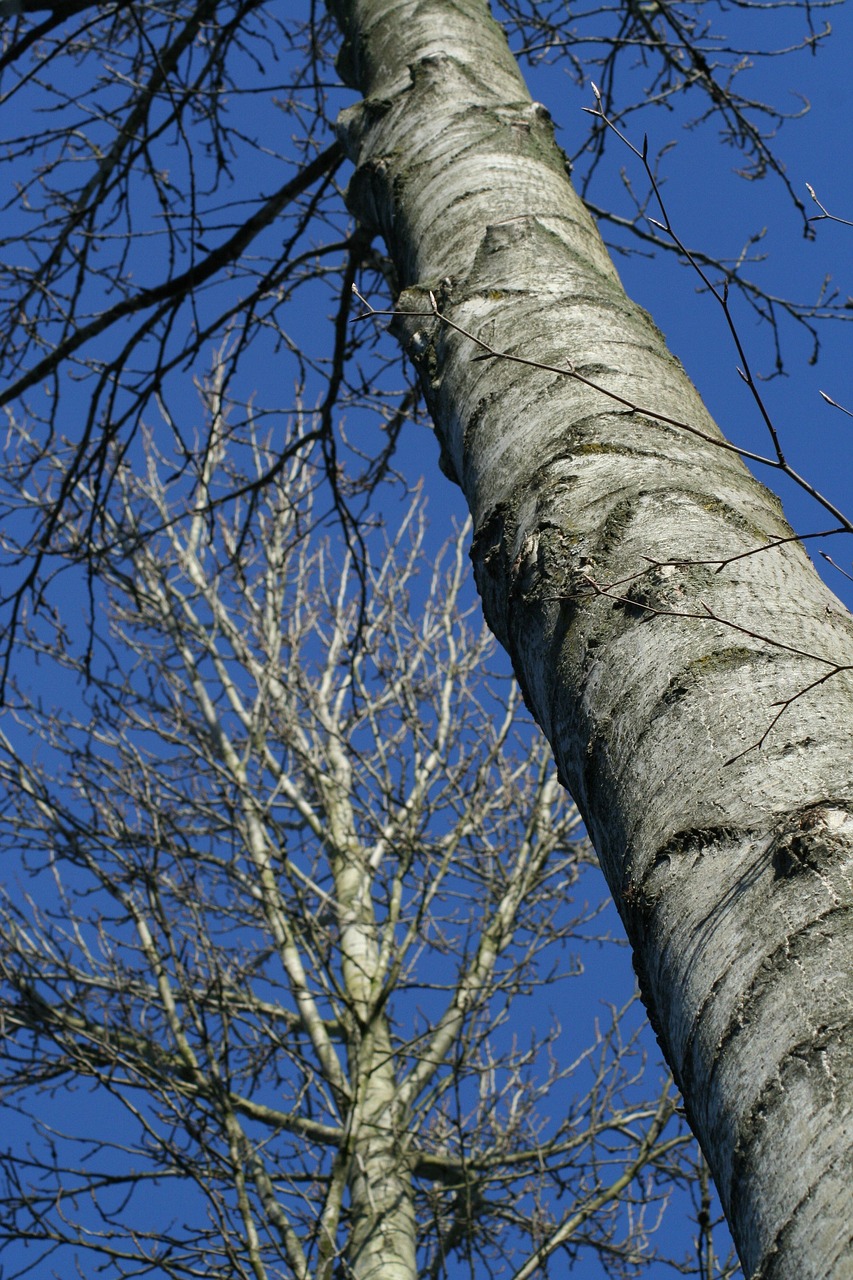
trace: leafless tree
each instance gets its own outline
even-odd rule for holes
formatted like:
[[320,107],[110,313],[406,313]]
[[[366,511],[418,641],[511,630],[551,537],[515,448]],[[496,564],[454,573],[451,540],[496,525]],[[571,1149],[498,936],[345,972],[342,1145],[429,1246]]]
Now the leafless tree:
[[[62,1272],[72,1247],[88,1275],[265,1276],[539,1274],[549,1256],[599,1255],[609,1275],[634,1275],[674,1250],[681,1269],[688,1240],[658,1247],[655,1232],[668,1197],[696,1177],[696,1156],[670,1083],[646,1064],[629,1019],[614,1009],[586,1043],[570,1035],[577,968],[602,931],[583,897],[592,851],[556,779],[548,748],[520,712],[518,688],[488,672],[493,643],[465,600],[467,528],[427,567],[422,499],[404,507],[399,528],[370,533],[366,608],[348,550],[323,532],[322,457],[303,424],[295,423],[291,460],[263,485],[248,523],[239,504],[218,508],[216,499],[270,473],[276,458],[264,425],[245,420],[240,452],[225,396],[226,358],[203,388],[208,414],[202,477],[191,486],[149,437],[144,473],[119,463],[105,537],[126,552],[104,560],[98,602],[109,620],[87,668],[59,617],[28,632],[27,653],[46,671],[57,667],[76,692],[59,711],[17,694],[0,766],[6,800],[0,829],[9,881],[1,903],[3,1100],[32,1125],[23,1145],[3,1145],[0,1236],[19,1275],[22,1240],[34,1246],[25,1273]],[[80,538],[88,491],[79,518],[63,523],[61,537]]]

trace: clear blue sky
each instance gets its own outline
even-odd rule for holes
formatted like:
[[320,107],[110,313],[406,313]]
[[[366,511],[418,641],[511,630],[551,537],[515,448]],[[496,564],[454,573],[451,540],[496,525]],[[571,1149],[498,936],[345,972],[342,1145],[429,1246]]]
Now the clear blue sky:
[[[803,240],[802,224],[776,177],[750,183],[731,175],[736,156],[719,148],[714,125],[685,132],[682,109],[676,112],[650,111],[627,122],[636,143],[646,128],[652,154],[677,141],[660,162],[670,216],[688,245],[733,258],[752,234],[767,227],[761,246],[768,260],[756,269],[768,289],[803,300],[815,299],[826,275],[845,297],[853,292],[853,228],[820,222],[814,242]],[[808,181],[831,211],[853,220],[853,6],[845,2],[826,12],[836,32],[814,57],[805,52],[759,64],[740,78],[741,90],[796,109],[799,94],[811,101],[810,113],[785,125],[774,145],[796,190],[806,199]],[[793,464],[843,508],[853,509],[850,457],[852,420],[822,403],[820,388],[853,410],[852,308],[849,322],[822,325],[820,361],[809,365],[810,347],[790,324],[783,325],[787,373],[764,384],[764,395]],[[651,312],[729,437],[753,449],[768,444],[748,391],[735,371],[737,359],[721,313],[710,298],[697,295],[695,276],[672,258],[621,257],[616,261],[628,292]],[[619,1004],[634,986],[627,951],[613,948],[599,954],[607,959],[574,985],[566,1002],[556,989],[527,1011],[532,1020],[547,1020],[552,1010],[574,1029],[591,1024],[603,1000]],[[464,517],[461,496],[439,472],[433,438],[424,427],[413,427],[401,446],[400,461],[409,482],[424,472],[437,541],[443,541],[450,516]],[[592,91],[574,86],[558,66],[528,74],[531,92],[548,106],[559,127],[558,138],[568,152],[587,123],[581,109],[593,105]],[[733,7],[719,16],[721,30],[746,33],[756,43],[786,44],[803,31],[803,5],[765,14]],[[628,215],[619,171],[623,166],[638,190],[643,184],[638,162],[613,142],[595,197]],[[767,335],[734,300],[742,339],[756,372],[772,373],[773,353]],[[802,532],[827,526],[828,519],[786,485],[788,517]],[[849,544],[836,539],[827,547],[848,570],[853,556]],[[259,386],[268,386],[282,375],[259,360],[255,371]],[[853,586],[829,570],[828,583],[850,603]],[[591,1264],[572,1273],[583,1280],[601,1280],[601,1267]],[[307,334],[316,322],[308,313],[300,318]],[[633,72],[630,84],[643,86],[642,67]],[[196,398],[188,383],[187,403]]]

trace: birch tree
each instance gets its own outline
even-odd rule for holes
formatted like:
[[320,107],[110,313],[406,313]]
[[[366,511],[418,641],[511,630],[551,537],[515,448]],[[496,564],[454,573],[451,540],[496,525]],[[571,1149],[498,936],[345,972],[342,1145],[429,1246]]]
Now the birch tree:
[[527,702],[553,747],[561,778],[577,801],[627,928],[647,1008],[717,1182],[746,1275],[765,1278],[841,1276],[853,1267],[849,1204],[851,1177],[851,936],[853,629],[847,612],[818,577],[771,494],[752,479],[734,447],[724,440],[648,316],[628,301],[591,219],[572,189],[545,110],[530,99],[502,32],[481,2],[353,0],[340,6],[345,75],[365,98],[341,116],[340,131],[355,168],[350,205],[365,225],[381,234],[399,271],[395,327],[418,371],[441,446],[444,470],[462,487],[474,521],[472,556],[487,621],[510,654]]

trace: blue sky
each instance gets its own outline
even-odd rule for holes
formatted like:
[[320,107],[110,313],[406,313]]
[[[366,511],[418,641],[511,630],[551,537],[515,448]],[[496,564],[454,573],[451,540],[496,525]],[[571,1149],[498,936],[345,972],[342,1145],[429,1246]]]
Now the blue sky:
[[[660,161],[668,210],[681,236],[691,246],[731,258],[753,234],[767,228],[760,245],[768,260],[755,268],[766,288],[804,300],[814,299],[827,275],[844,296],[853,292],[853,228],[822,222],[813,241],[803,239],[802,224],[777,177],[748,183],[730,173],[736,157],[719,147],[714,125],[686,131],[681,107],[675,112],[651,111],[629,118],[627,126],[638,145],[640,129],[646,128],[652,155],[677,142]],[[785,125],[774,145],[796,190],[806,199],[808,181],[831,212],[853,219],[853,76],[849,73],[853,43],[853,6],[844,3],[826,12],[836,32],[814,57],[806,52],[769,60],[741,74],[743,90],[797,108],[800,94],[811,102],[810,113]],[[698,295],[694,274],[673,259],[619,255],[616,263],[629,294],[649,310],[688,370],[727,436],[751,448],[765,448],[768,441],[749,393],[736,371],[737,359],[722,315],[710,297]],[[849,322],[822,325],[820,362],[809,365],[810,345],[791,325],[783,328],[786,375],[762,383],[762,392],[794,465],[843,508],[851,509],[850,420],[821,401],[820,389],[853,409]],[[626,949],[609,948],[566,997],[556,989],[526,1014],[534,1022],[568,1014],[574,1029],[592,1022],[605,1002],[620,1003],[634,986]],[[412,426],[403,438],[399,461],[409,483],[424,474],[436,543],[443,541],[450,518],[463,518],[461,496],[439,472],[432,434],[423,426]],[[558,139],[569,153],[587,122],[582,109],[594,104],[590,88],[576,86],[558,65],[527,73],[532,93],[548,106],[558,126]],[[720,14],[720,26],[756,42],[789,43],[802,31],[804,6],[763,13],[736,7]],[[614,141],[597,177],[596,199],[628,214],[620,169],[638,189],[643,180],[637,161]],[[742,341],[757,373],[773,372],[773,352],[767,334],[734,298]],[[803,532],[826,526],[826,518],[787,483],[782,489],[791,521]],[[281,376],[263,352],[242,373],[271,397]],[[317,312],[305,309],[296,316],[296,331],[308,344],[321,325],[316,316],[333,305],[312,295]],[[53,685],[43,672],[41,690],[58,699],[72,696],[59,678]],[[826,576],[834,590],[849,602],[851,584],[830,569]],[[193,405],[197,399],[186,372],[175,403]],[[828,549],[849,570],[850,546],[836,538]],[[162,265],[142,255],[135,267],[159,280]],[[591,1263],[573,1272],[583,1280],[599,1280],[601,1267]],[[5,128],[13,134],[27,115],[15,105]],[[645,71],[639,66],[628,79],[633,94],[642,89]],[[261,164],[262,149],[256,149],[247,171]],[[78,602],[70,589],[62,601],[69,609]],[[285,155],[290,144],[285,137],[275,142]],[[278,119],[266,102],[264,120]],[[261,84],[254,102],[266,101]]]

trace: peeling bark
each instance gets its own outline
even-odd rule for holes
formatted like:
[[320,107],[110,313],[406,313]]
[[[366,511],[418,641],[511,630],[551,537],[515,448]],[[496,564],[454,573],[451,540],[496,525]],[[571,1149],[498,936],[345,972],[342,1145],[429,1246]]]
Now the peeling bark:
[[[593,223],[570,186],[546,110],[531,101],[502,33],[480,0],[351,0],[338,6],[344,36],[341,69],[365,100],[342,114],[339,135],[356,166],[349,201],[363,224],[384,237],[402,282],[396,331],[418,369],[434,420],[444,471],[462,486],[474,519],[473,561],[488,623],[509,652],[527,701],[553,746],[561,776],[582,810],[631,940],[644,999],[715,1177],[747,1275],[765,1280],[816,1280],[853,1273],[851,888],[853,833],[851,621],[795,541],[742,556],[790,533],[779,504],[730,450],[649,316],[627,299]],[[460,329],[501,352],[551,366],[540,370],[484,354]],[[431,316],[432,298],[453,327]],[[774,725],[779,701],[794,698]]]

